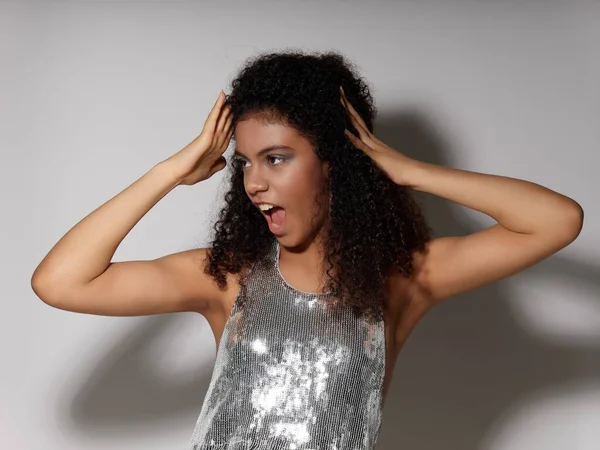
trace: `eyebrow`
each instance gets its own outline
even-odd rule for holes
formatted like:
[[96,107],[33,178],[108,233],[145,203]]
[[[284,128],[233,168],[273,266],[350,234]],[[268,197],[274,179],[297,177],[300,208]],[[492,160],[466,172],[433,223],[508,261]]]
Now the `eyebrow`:
[[[284,145],[274,145],[263,148],[257,154],[257,156],[261,156],[266,153],[272,150],[277,150],[282,149],[291,150],[293,151],[294,149],[288,146]],[[241,156],[245,158],[247,158],[243,153],[239,151],[236,146],[234,153],[236,155]]]

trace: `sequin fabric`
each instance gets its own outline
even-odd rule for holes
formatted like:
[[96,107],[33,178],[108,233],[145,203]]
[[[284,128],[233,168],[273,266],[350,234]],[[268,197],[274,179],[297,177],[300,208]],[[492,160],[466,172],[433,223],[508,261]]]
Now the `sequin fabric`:
[[[279,244],[275,239],[267,261],[255,264],[228,317],[218,348],[212,377],[189,444],[188,450],[358,450],[373,449],[380,431],[382,404],[382,388],[385,370],[385,345],[384,322],[376,322],[354,316],[350,310],[334,310],[329,306],[334,299],[330,293],[311,294],[294,289],[283,277],[279,268]],[[246,304],[240,308],[238,302],[242,295],[246,295]]]

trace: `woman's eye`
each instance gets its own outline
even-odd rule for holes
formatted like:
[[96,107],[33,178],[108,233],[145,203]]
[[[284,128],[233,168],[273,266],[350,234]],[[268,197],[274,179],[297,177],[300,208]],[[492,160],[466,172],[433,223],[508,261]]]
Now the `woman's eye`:
[[[266,158],[270,165],[280,165],[285,159],[284,157],[272,155],[270,155],[266,157]],[[240,167],[245,168],[249,167],[249,162],[243,159],[238,157],[233,157],[233,161],[235,165]]]
[[[284,159],[283,157],[271,155],[266,158],[273,164],[271,165],[279,165]],[[274,160],[280,160],[281,162],[274,162],[276,163],[271,162]]]

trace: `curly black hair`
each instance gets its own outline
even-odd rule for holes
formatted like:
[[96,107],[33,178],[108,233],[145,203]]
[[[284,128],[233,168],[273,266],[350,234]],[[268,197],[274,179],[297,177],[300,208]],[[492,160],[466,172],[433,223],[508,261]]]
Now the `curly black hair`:
[[[274,53],[262,53],[247,61],[232,82],[232,89],[226,100],[231,107],[234,127],[241,120],[258,116],[290,126],[310,141],[319,159],[329,163],[327,182],[330,195],[330,223],[324,247],[328,274],[327,290],[355,313],[383,321],[385,281],[393,268],[408,278],[413,272],[413,252],[423,250],[432,232],[408,187],[395,184],[365,153],[355,147],[344,134],[345,128],[358,135],[340,101],[340,85],[348,99],[372,132],[376,110],[367,84],[357,73],[354,65],[338,52],[331,51],[308,54],[298,49]],[[274,238],[260,212],[251,202],[245,191],[242,167],[233,163],[228,165],[230,173],[228,190],[225,195],[225,204],[214,226],[212,244],[207,253],[205,272],[213,277],[222,290],[227,286],[226,273],[238,274],[240,285],[244,285],[246,269],[266,257]]]

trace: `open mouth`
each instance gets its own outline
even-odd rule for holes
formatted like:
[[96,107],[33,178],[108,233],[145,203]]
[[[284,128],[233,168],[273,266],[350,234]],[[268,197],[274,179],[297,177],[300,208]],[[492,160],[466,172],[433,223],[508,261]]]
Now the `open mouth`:
[[285,222],[286,213],[284,208],[274,205],[260,205],[259,207],[261,211],[267,219],[271,231],[279,231],[283,226]]

